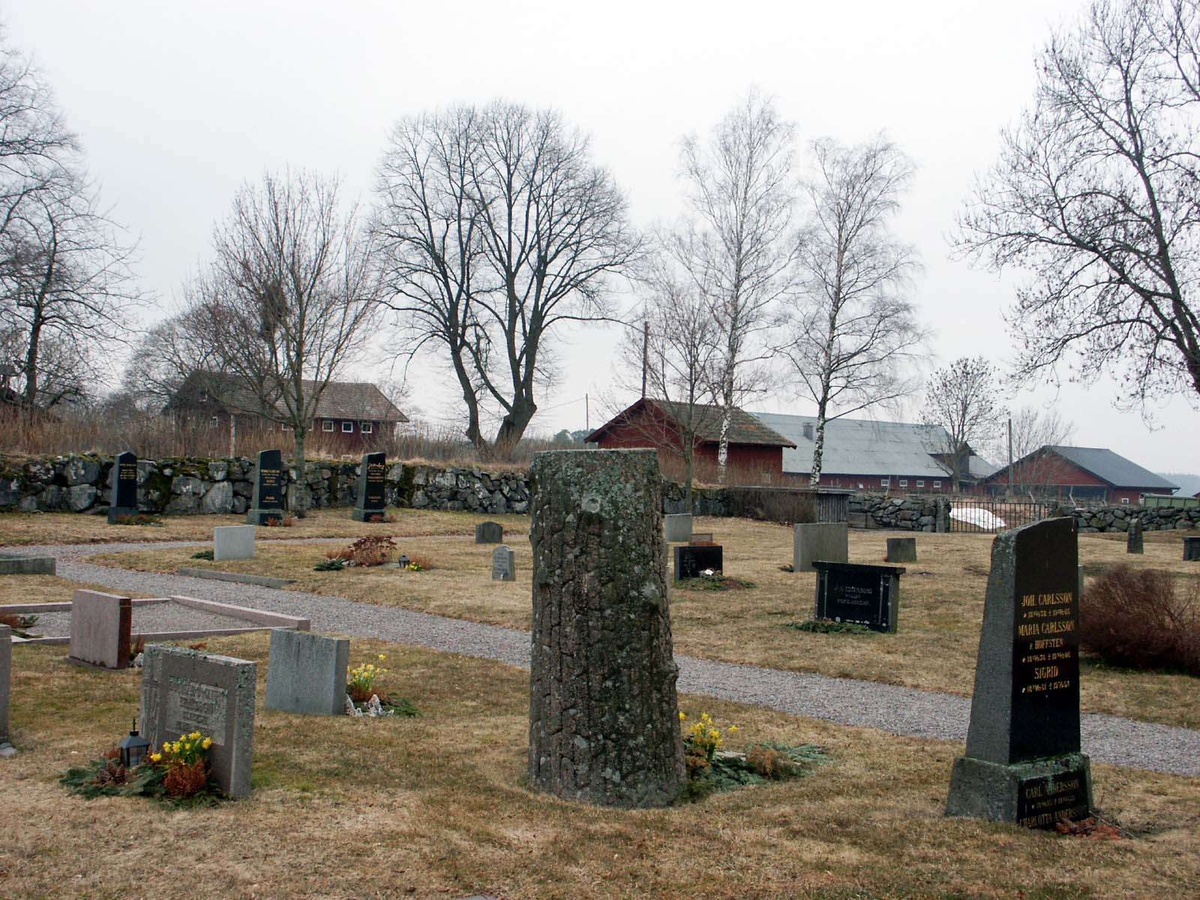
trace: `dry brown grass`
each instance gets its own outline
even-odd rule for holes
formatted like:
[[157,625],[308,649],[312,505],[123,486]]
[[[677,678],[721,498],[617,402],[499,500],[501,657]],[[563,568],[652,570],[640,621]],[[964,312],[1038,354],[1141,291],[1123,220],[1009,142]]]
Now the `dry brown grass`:
[[[108,593],[111,589],[98,585],[68,581],[59,577],[44,575],[2,575],[0,579],[0,605],[60,602],[70,602],[76,590],[89,589]],[[133,594],[138,597],[147,595],[141,594]]]
[[[718,660],[885,682],[964,695],[972,692],[992,536],[971,534],[921,535],[918,539],[919,563],[909,565],[902,579],[899,633],[892,635],[811,634],[787,628],[786,624],[812,616],[816,575],[780,571],[792,558],[791,528],[746,520],[702,519],[697,526],[724,544],[727,574],[755,581],[758,588],[734,592],[672,591],[672,624],[676,649],[681,653]],[[257,560],[216,564],[189,561],[190,550],[148,550],[95,558],[116,565],[150,571],[172,571],[184,564],[296,579],[294,588],[527,630],[530,626],[530,547],[524,536],[508,540],[516,555],[517,582],[491,582],[491,547],[463,538],[415,538],[399,541],[400,553],[428,556],[437,568],[421,573],[358,569],[329,573],[311,571],[326,555],[327,547],[283,547],[260,544]],[[1085,656],[1082,704],[1087,710],[1188,727],[1200,727],[1200,680],[1190,676],[1111,668]],[[1128,556],[1123,543],[1091,535],[1080,536],[1080,559],[1091,576],[1121,562],[1184,573],[1196,570],[1182,562],[1179,536],[1147,535],[1145,556]],[[866,563],[884,560],[887,532],[851,532],[851,560]]]
[[[113,542],[155,542],[184,540],[211,541],[213,527],[245,524],[244,516],[224,515],[198,516],[163,516],[161,526],[136,526],[108,525],[104,517],[66,513],[2,513],[0,517],[0,546],[59,544],[87,544]],[[392,523],[365,523],[352,521],[350,508],[312,510],[306,518],[295,520],[292,527],[258,528],[259,539],[286,540],[384,535],[474,534],[474,524],[488,519],[501,522],[507,532],[527,533],[530,517],[514,515],[489,516],[466,513],[403,509],[388,509],[396,521]]]
[[0,845],[0,897],[154,897],[178,895],[272,898],[457,897],[483,892],[510,900],[629,898],[763,900],[770,898],[1022,898],[1179,897],[1180,887],[1200,880],[1200,780],[1098,766],[1097,799],[1140,837],[1114,843],[1085,841],[941,816],[951,762],[960,747],[829,725],[756,708],[682,697],[683,706],[741,724],[740,739],[819,743],[835,758],[812,777],[712,797],[700,804],[650,812],[621,812],[562,802],[524,789],[528,673],[495,663],[356,639],[351,662],[380,651],[388,653],[393,689],[419,706],[421,718],[377,721],[301,717],[264,709],[267,637],[257,636],[209,640],[209,650],[257,660],[260,698],[255,738],[254,793],[248,800],[184,812],[127,797],[83,801],[56,784],[62,769],[97,754],[121,735],[137,705],[138,673],[82,670],[61,661],[61,648],[16,648],[13,716],[20,755],[0,762],[0,820],[7,824]]

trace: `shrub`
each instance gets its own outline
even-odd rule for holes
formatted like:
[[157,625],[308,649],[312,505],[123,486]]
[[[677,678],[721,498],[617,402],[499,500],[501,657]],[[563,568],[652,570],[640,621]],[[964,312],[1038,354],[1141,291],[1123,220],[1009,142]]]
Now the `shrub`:
[[350,566],[372,567],[385,565],[391,561],[398,547],[390,537],[382,536],[370,536],[358,539],[347,548],[326,552],[327,560],[341,560]]
[[1200,676],[1200,579],[1182,580],[1168,572],[1156,570],[1135,570],[1127,566],[1118,566],[1091,583],[1081,602],[1080,621],[1082,645],[1110,664],[1140,669],[1174,669]]
[[192,559],[213,561],[214,557],[214,550],[203,550],[196,553],[191,556]]

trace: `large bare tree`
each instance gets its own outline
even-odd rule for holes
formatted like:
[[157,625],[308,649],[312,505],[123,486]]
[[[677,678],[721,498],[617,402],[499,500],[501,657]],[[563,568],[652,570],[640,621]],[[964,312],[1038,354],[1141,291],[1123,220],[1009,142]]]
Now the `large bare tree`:
[[892,236],[888,224],[899,208],[899,196],[907,187],[914,171],[910,160],[893,144],[880,135],[868,143],[848,148],[826,138],[813,144],[816,173],[807,186],[810,218],[800,243],[797,292],[784,311],[787,343],[779,349],[792,365],[800,394],[817,405],[817,421],[810,484],[820,484],[826,423],[830,419],[896,400],[918,388],[913,356],[923,341],[913,304],[906,294],[918,265],[913,249]]
[[[230,379],[222,401],[232,408],[274,421],[292,430],[294,463],[299,473],[306,471],[306,440],[324,390],[356,356],[370,335],[381,293],[370,242],[360,229],[355,209],[343,210],[337,181],[301,171],[267,176],[258,185],[246,185],[237,193],[230,216],[214,230],[214,257],[208,271],[192,285],[187,319],[221,373]],[[291,508],[302,513],[307,501],[301,489],[290,497]]]
[[[563,322],[604,320],[609,312],[607,289],[611,276],[624,272],[639,256],[641,243],[628,222],[626,202],[609,172],[592,162],[588,136],[567,125],[559,113],[496,101],[482,108],[466,107],[404,119],[394,128],[379,171],[375,231],[386,253],[385,272],[405,329],[403,351],[410,356],[429,349],[450,363],[467,410],[466,437],[483,453],[509,456],[537,411],[537,394],[549,370],[554,333]],[[500,420],[491,444],[484,434],[484,419],[491,413]]]
[[725,481],[728,457],[728,437],[734,410],[758,379],[753,365],[767,356],[762,334],[770,324],[774,304],[788,288],[797,245],[794,221],[797,189],[794,167],[794,126],[780,118],[772,102],[753,91],[718,123],[705,143],[692,136],[684,140],[680,168],[688,200],[688,215],[666,242],[668,250],[709,307],[719,332],[720,360],[716,370],[715,395],[724,412],[718,450],[718,479]]
[[940,455],[950,469],[953,489],[957,491],[968,472],[970,450],[995,440],[999,432],[1005,411],[999,392],[997,370],[982,356],[973,358],[961,357],[931,375],[927,385],[923,415],[923,423],[942,429],[947,437],[930,449]]
[[1088,380],[1107,370],[1120,375],[1121,403],[1146,408],[1148,400],[1185,391],[1194,404],[1200,399],[1200,319],[1193,288],[1200,268],[1200,8],[1195,0],[1100,0],[1090,6],[1077,27],[1054,35],[1037,59],[1038,84],[1034,101],[1017,126],[1003,133],[999,163],[981,179],[960,220],[958,247],[996,269],[1014,268],[1028,273],[1010,317],[1023,342],[1017,375],[1025,377],[1073,359],[1077,379]]

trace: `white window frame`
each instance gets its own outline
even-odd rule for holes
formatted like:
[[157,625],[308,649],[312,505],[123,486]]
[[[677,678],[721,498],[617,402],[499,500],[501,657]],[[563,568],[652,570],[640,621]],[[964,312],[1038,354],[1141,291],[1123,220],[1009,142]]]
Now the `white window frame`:
[[215,415],[210,418],[210,427],[215,427],[219,426],[219,417]]
[[925,487],[925,483],[923,479],[918,479],[915,483],[916,487],[921,488]]
[[293,431],[293,427],[285,423],[281,423],[281,431],[286,432]]
[[898,483],[899,487],[903,488],[908,486],[908,479],[899,479]]
[[360,423],[360,432],[364,434],[369,434],[373,433],[373,423],[365,421]]
[[1124,505],[1129,505],[1131,500],[1127,497],[1123,497],[1120,502]]
[[883,488],[890,487],[890,478],[880,478],[880,487]]
[[941,481],[936,479],[933,483],[933,487],[936,489],[940,489],[941,487]]
[[201,390],[199,393],[199,398],[200,402],[208,402],[209,398],[209,393],[205,390]]
[[333,420],[322,420],[322,431],[324,432],[331,433],[335,431],[335,426]]
[[355,430],[353,421],[341,421],[341,432],[345,434],[352,434]]

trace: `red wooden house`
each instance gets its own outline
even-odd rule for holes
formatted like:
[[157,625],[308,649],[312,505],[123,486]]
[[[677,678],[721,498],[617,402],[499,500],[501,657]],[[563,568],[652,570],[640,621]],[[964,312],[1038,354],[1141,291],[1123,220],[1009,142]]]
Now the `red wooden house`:
[[[1047,445],[1015,462],[1013,468],[1013,493],[1065,499],[1086,500],[1114,504],[1139,504],[1143,494],[1173,494],[1179,487],[1106,448],[1089,448]],[[997,495],[1006,493],[1009,485],[1009,468],[1004,467],[983,480],[982,487],[988,494]]]

